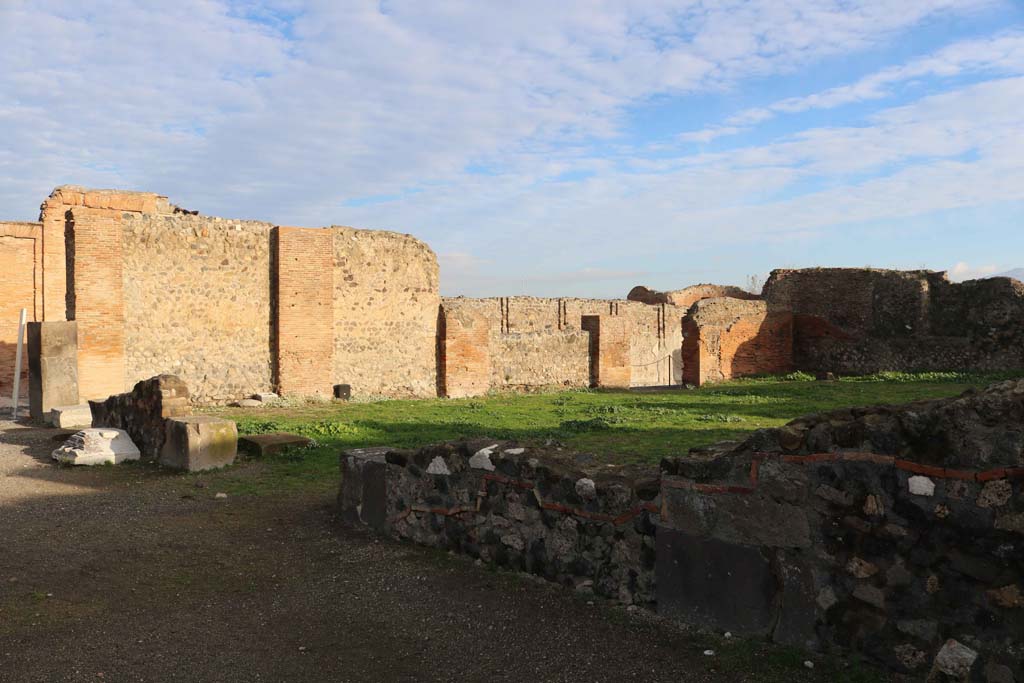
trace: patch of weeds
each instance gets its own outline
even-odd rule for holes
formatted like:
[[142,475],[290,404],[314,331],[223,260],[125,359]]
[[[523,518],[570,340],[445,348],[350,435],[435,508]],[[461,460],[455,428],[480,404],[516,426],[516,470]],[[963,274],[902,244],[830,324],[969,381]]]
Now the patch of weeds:
[[781,377],[782,381],[791,382],[806,382],[815,381],[816,377],[809,373],[802,371],[797,371],[786,374]]
[[352,435],[359,432],[358,427],[348,423],[337,421],[324,420],[311,423],[302,426],[300,431],[304,436],[308,436],[319,440],[340,438]]
[[239,434],[248,435],[262,434],[282,431],[286,431],[286,427],[281,422],[270,420],[255,418],[238,418],[236,422]]
[[695,419],[701,422],[728,423],[744,422],[744,418],[736,415],[723,414],[719,413],[713,414],[705,414],[694,417]]
[[602,416],[584,420],[573,420],[563,421],[558,428],[562,431],[576,433],[608,430],[612,428],[611,422]]

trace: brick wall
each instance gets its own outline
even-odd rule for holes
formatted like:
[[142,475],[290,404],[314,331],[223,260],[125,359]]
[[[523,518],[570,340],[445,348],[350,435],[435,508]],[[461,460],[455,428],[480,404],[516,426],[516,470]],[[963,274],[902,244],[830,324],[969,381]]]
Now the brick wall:
[[[37,321],[39,288],[38,281],[41,269],[41,225],[37,223],[18,223],[0,222],[0,394],[9,398],[14,376],[20,313],[23,308],[27,310],[27,321]],[[27,355],[23,350],[21,391],[27,394]]]
[[441,392],[450,399],[487,394],[490,387],[492,367],[490,353],[488,320],[481,312],[466,308],[451,307],[442,309],[440,329],[439,370],[441,377]]
[[69,262],[75,266],[68,271],[67,300],[68,319],[76,320],[78,324],[79,390],[82,400],[103,398],[123,391],[125,382],[124,305],[122,281],[124,264],[122,246],[121,212],[116,210],[74,207],[68,224],[66,246]]
[[628,319],[611,315],[583,316],[583,327],[590,332],[591,382],[593,386],[603,388],[629,388],[631,384],[630,339],[630,328]]
[[697,301],[683,322],[685,337],[683,343],[684,378],[687,383],[698,385],[758,374],[779,374],[792,370],[793,326],[792,315],[786,311],[770,312],[765,301],[714,298]]
[[280,227],[276,228],[277,318],[277,366],[279,391],[284,395],[331,395],[334,364],[333,276],[334,269],[333,235],[330,230]]

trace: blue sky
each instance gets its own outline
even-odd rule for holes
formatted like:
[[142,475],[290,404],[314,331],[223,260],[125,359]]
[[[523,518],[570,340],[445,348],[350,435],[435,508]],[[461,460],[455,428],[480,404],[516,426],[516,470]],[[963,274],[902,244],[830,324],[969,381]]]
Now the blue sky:
[[432,245],[441,260],[443,293],[623,296],[635,283],[669,289],[699,282],[742,283],[775,267],[862,266],[947,269],[955,280],[1024,267],[1024,4],[1016,0],[682,0],[498,1],[184,0],[173,2],[0,0],[0,219],[31,220],[53,186],[66,183],[161,192],[180,205],[207,214],[313,226],[340,224],[412,233]]

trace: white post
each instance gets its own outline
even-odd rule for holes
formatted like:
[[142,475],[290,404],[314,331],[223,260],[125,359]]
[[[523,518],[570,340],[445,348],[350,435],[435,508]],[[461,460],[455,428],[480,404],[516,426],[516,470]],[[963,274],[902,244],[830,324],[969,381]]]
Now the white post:
[[15,370],[14,374],[12,404],[13,402],[12,415],[12,420],[17,420],[18,411],[18,405],[20,389],[20,382],[22,366],[24,333],[26,324],[27,310],[23,307],[20,314],[16,352]]

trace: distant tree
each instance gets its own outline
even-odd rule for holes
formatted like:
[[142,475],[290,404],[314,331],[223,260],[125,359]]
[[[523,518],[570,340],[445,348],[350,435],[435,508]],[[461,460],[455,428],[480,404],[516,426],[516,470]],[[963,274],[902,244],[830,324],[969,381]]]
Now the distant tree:
[[747,291],[753,294],[760,294],[763,287],[763,278],[757,274],[748,275],[746,286]]

